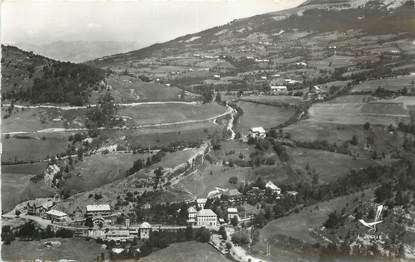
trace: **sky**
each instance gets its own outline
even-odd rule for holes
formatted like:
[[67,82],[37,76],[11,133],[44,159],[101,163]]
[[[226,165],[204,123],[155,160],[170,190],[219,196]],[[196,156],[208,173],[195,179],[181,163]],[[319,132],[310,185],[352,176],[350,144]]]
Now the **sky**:
[[253,15],[295,7],[305,0],[3,0],[1,7],[1,37],[2,43],[13,44],[18,43],[43,44],[58,41],[111,41],[134,42],[144,45],[167,41],[186,34],[193,33],[215,26],[224,24],[238,18],[248,17]]

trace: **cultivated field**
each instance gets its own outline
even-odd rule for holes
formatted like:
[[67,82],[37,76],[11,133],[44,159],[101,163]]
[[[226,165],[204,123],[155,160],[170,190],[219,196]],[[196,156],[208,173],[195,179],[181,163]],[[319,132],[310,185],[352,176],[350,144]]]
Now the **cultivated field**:
[[414,87],[415,75],[410,75],[406,76],[401,76],[394,78],[389,78],[365,81],[359,84],[352,89],[352,92],[371,92],[375,91],[379,87],[384,89],[393,91],[397,91],[401,90],[406,87],[409,92],[409,89]]
[[[3,261],[33,261],[40,259],[43,261],[56,261],[66,259],[66,260],[85,261],[92,261],[103,252],[105,253],[108,258],[106,251],[101,249],[101,245],[96,243],[95,241],[88,241],[81,239],[69,238],[65,239],[57,238],[48,239],[29,241],[14,241],[9,245],[2,245],[1,256]],[[48,248],[43,245],[46,241],[57,241],[61,242],[62,246]]]
[[305,121],[308,121],[322,123],[330,123],[348,125],[359,125],[368,122],[377,125],[388,125],[392,124],[396,126],[400,122],[406,123],[410,121],[409,112],[404,108],[402,103],[380,103],[372,102],[370,103],[325,103],[313,104],[308,113],[310,118]]
[[193,262],[197,261],[200,262],[227,262],[231,261],[226,258],[209,245],[205,243],[200,243],[192,241],[192,242],[175,243],[164,249],[155,252],[146,257],[140,259],[140,261],[147,262],[167,262],[174,261],[189,262]]

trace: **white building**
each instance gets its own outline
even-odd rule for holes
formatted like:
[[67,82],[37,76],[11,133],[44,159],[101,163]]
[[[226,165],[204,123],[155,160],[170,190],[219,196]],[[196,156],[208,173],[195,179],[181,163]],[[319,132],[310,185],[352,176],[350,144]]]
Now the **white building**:
[[63,212],[56,210],[53,209],[48,211],[44,214],[46,214],[46,218],[52,221],[53,222],[64,222],[68,220],[69,219],[67,214]]
[[203,210],[198,211],[196,215],[197,219],[197,226],[212,227],[216,227],[218,222],[217,221],[217,215],[210,209],[201,209]]
[[272,192],[277,194],[280,195],[281,193],[281,188],[280,188],[273,183],[272,181],[268,181],[265,186],[265,188],[269,188]]
[[143,222],[140,226],[140,239],[149,239],[150,237],[151,230],[152,228],[150,224],[146,222]]
[[249,135],[253,138],[265,138],[266,136],[266,132],[263,127],[254,127],[249,130]]
[[288,91],[287,86],[270,86],[270,90],[272,94],[280,94],[287,93]]
[[239,221],[239,217],[237,208],[228,208],[227,211],[228,218],[228,222],[229,222],[235,217],[237,217]]
[[198,208],[200,209],[204,209],[205,205],[207,201],[207,199],[205,198],[200,198],[196,200]]
[[107,216],[111,214],[111,208],[109,204],[103,204],[99,205],[87,205],[86,208],[86,214],[90,216],[99,216],[97,215],[103,216]]
[[187,209],[188,213],[188,218],[187,222],[190,224],[196,224],[196,220],[197,210],[193,207],[191,207]]

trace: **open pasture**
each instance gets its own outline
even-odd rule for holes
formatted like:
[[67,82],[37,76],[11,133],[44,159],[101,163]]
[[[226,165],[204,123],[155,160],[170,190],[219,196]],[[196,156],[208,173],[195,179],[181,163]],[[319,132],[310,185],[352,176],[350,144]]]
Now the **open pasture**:
[[19,132],[29,132],[52,128],[80,128],[84,127],[85,119],[86,119],[85,112],[86,109],[78,109],[64,110],[53,108],[16,108],[10,116],[4,119],[5,113],[2,107],[2,126],[1,131],[2,133]]
[[1,181],[2,198],[1,196],[2,211],[8,211],[14,208],[18,204],[24,201],[40,197],[46,197],[53,196],[54,192],[42,181],[36,184],[30,181],[30,178],[43,172],[46,167],[46,163],[36,163],[32,164],[6,165],[2,166]]
[[1,158],[2,162],[8,162],[25,161],[23,162],[43,160],[56,155],[57,154],[65,152],[67,148],[68,144],[68,133],[50,133],[42,135],[15,135],[10,137],[6,139],[4,135],[2,136],[3,150]]
[[239,123],[237,124],[237,128],[242,131],[243,134],[247,134],[250,128],[253,127],[261,126],[265,128],[272,128],[284,123],[292,117],[295,113],[294,108],[288,107],[279,107],[260,104],[249,102],[239,101],[238,105],[242,108],[243,112],[242,116],[239,119]]
[[127,120],[127,124],[132,126],[165,123],[169,123],[193,121],[206,120],[226,112],[226,108],[216,104],[203,104],[205,105],[197,104],[158,104],[156,105],[143,105],[132,107],[120,107],[118,110],[118,114]]
[[138,154],[114,152],[115,153],[101,154],[97,154],[85,157],[83,161],[78,161],[73,170],[70,171],[71,177],[65,181],[64,188],[73,193],[81,192],[93,189],[112,182],[126,176],[126,171],[132,167],[134,162],[139,159],[147,160],[147,154]]
[[206,243],[202,243],[191,241],[192,242],[175,243],[164,249],[155,252],[146,257],[139,260],[145,262],[168,262],[172,261],[191,262],[197,261],[200,262],[230,262],[227,258],[221,254],[212,247]]
[[353,202],[354,199],[366,200],[370,199],[373,195],[372,191],[368,190],[363,197],[361,193],[353,194],[323,202],[305,208],[298,212],[272,221],[260,230],[259,241],[253,245],[253,251],[261,254],[265,254],[267,242],[271,245],[271,255],[272,261],[313,261],[313,257],[318,260],[318,254],[314,253],[311,245],[319,241],[313,237],[312,230],[317,231],[327,219],[330,213],[337,210],[338,212],[348,204],[348,208],[352,209],[359,202]]
[[147,101],[168,101],[179,100],[182,93],[182,90],[176,87],[169,87],[158,83],[152,82],[144,82],[134,77],[122,75],[112,75],[107,78],[107,82],[112,88],[111,93],[115,99],[116,104],[117,103],[144,102]]
[[365,144],[368,137],[373,137],[373,145],[370,146],[379,153],[390,153],[402,151],[402,146],[404,142],[406,134],[399,132],[388,132],[386,127],[380,126],[372,126],[369,130],[365,130],[362,125],[348,125],[329,123],[314,122],[305,120],[307,121],[301,121],[288,127],[284,128],[284,132],[290,133],[292,139],[296,141],[306,142],[321,141],[326,141],[330,144],[342,145],[343,143],[347,143],[351,140],[353,136],[356,136],[358,141],[358,145],[353,147],[353,151],[357,151],[361,156],[365,155],[370,157],[371,152],[365,149]]
[[378,164],[375,161],[366,159],[354,159],[351,156],[342,154],[319,150],[306,149],[297,147],[298,148],[289,148],[289,153],[293,162],[293,167],[297,170],[302,170],[307,173],[306,167],[308,164],[310,171],[315,171],[319,179],[318,184],[324,184],[334,182],[340,177],[349,174],[352,169],[357,169],[364,168]]
[[240,98],[241,101],[254,102],[264,104],[277,106],[286,105],[297,105],[301,103],[303,101],[301,97],[289,96],[246,96]]
[[206,122],[207,123],[198,123],[187,125],[177,125],[165,127],[153,128],[146,128],[134,130],[117,130],[105,131],[102,133],[111,136],[119,136],[117,137],[125,136],[128,144],[133,147],[139,147],[143,148],[154,147],[161,147],[168,146],[172,144],[178,144],[199,143],[209,137],[216,136],[222,136],[224,126]]
[[[9,245],[2,245],[1,257],[3,261],[33,261],[40,259],[43,261],[56,261],[60,260],[75,261],[91,261],[95,260],[97,256],[100,256],[102,252],[106,254],[107,257],[106,251],[101,249],[101,245],[95,242],[76,238],[53,238],[49,239],[46,239],[30,241],[14,241]],[[46,241],[57,241],[61,242],[62,246],[48,248],[43,245]]]
[[11,210],[16,204],[20,203],[25,189],[31,183],[30,178],[35,175],[40,174],[46,167],[46,163],[36,163],[34,164],[5,165],[2,166],[1,175],[1,188],[2,196],[1,198],[2,210],[5,211]]

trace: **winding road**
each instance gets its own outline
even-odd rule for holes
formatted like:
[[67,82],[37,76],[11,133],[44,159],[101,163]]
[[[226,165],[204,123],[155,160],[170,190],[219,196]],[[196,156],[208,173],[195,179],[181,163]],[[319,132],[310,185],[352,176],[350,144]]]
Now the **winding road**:
[[[146,128],[157,127],[162,127],[178,125],[182,125],[207,122],[212,121],[230,114],[232,115],[234,113],[234,109],[228,106],[227,109],[224,113],[211,117],[205,119],[189,120],[173,122],[162,123],[146,124],[129,127],[126,126],[120,127],[104,128],[106,127],[97,128],[100,130],[130,130]],[[87,128],[62,128],[50,128],[32,131],[24,131],[2,132],[2,135],[35,134],[51,133],[68,132],[72,132],[87,131]],[[138,103],[120,104],[116,104],[119,106],[126,107],[130,106],[131,107],[145,105],[170,104],[182,104],[195,105],[198,103],[194,102],[172,101],[165,102],[146,102]],[[41,105],[32,106],[14,105],[14,107],[19,108],[54,108],[64,110],[72,110],[76,109],[87,108],[86,106],[82,107],[72,106],[63,106]],[[6,106],[10,104],[2,104]]]

